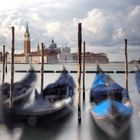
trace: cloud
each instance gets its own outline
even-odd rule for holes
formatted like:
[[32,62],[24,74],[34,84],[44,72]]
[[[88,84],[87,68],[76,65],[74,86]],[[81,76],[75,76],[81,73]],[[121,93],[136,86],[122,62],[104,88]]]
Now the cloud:
[[[14,0],[12,4],[17,3],[14,5],[8,6],[7,9],[2,8],[0,14],[0,39],[4,42],[9,46],[11,45],[11,26],[15,26],[16,38],[16,49],[19,50],[23,49],[23,35],[24,35],[26,23],[28,20],[31,39],[32,48],[36,48],[37,44],[43,42],[48,45],[53,37],[58,46],[63,46],[67,43],[71,48],[77,47],[77,23],[82,21],[83,33],[83,38],[91,50],[99,52],[99,51],[103,52],[103,50],[109,54],[113,53],[120,54],[121,48],[115,46],[122,46],[124,42],[124,38],[127,38],[131,49],[132,48],[138,52],[139,49],[140,39],[140,3],[139,1],[125,0],[117,0],[119,1],[109,0],[104,1],[100,0],[96,1],[88,0],[62,0],[58,1],[54,0],[28,0],[30,1],[24,0],[18,1]],[[132,47],[131,46],[136,46]]]
[[83,26],[84,30],[85,30],[92,33],[93,35],[93,40],[98,40],[96,41],[105,40],[108,38],[110,38],[110,30],[111,32],[113,27],[111,26],[110,27],[110,23],[112,25],[112,20],[110,20],[110,17],[105,14],[104,10],[98,9],[94,9],[91,11],[89,11],[86,18],[82,19]]
[[140,33],[139,35],[140,29],[140,25],[139,27],[140,23],[140,5],[138,5],[134,7],[128,14],[127,21],[127,26],[130,28],[127,28],[127,36],[132,43],[132,44],[136,44],[133,42],[137,42],[140,38]]
[[61,29],[60,25],[61,27],[60,22],[50,22],[52,23],[47,23],[46,28],[47,26],[48,35],[52,36],[54,34],[59,32],[60,34],[61,30]]

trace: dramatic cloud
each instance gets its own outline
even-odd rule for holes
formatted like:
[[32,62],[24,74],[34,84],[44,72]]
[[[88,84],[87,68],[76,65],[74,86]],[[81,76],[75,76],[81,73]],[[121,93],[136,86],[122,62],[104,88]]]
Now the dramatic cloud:
[[[53,37],[58,46],[65,46],[67,43],[73,50],[77,50],[77,26],[78,22],[82,22],[83,32],[83,38],[86,42],[88,50],[96,52],[103,52],[107,53],[109,57],[113,60],[112,53],[119,57],[120,61],[122,59],[120,54],[122,54],[122,46],[124,46],[124,38],[128,39],[128,46],[130,58],[134,59],[138,59],[140,57],[137,52],[140,52],[140,17],[140,2],[137,0],[134,1],[130,0],[116,0],[118,1],[110,0],[105,1],[101,0],[96,1],[90,0],[58,0],[60,1],[54,0],[12,0],[9,4],[9,0],[6,0],[1,3],[0,8],[0,45],[6,44],[7,47],[10,48],[11,42],[11,26],[15,26],[16,38],[16,50],[23,50],[23,34],[24,36],[26,22],[28,22],[31,36],[31,40],[32,48],[35,49],[39,43],[44,42],[46,45],[50,43]],[[135,51],[137,55],[133,55]],[[117,57],[114,58],[118,59]]]

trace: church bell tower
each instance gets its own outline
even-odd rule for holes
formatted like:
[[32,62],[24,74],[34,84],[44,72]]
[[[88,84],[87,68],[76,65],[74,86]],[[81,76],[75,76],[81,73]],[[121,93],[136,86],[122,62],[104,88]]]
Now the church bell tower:
[[26,30],[24,34],[24,55],[28,55],[30,52],[30,35],[28,27],[28,23],[26,23]]

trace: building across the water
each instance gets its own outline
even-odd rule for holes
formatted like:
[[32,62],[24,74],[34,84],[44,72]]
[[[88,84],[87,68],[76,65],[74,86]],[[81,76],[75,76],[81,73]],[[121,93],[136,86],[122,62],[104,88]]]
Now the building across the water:
[[[55,43],[53,39],[52,38],[52,42],[48,45],[45,45],[44,43],[44,63],[67,63],[78,62],[78,53],[71,53],[70,47],[58,48],[56,43]],[[38,45],[36,51],[31,51],[31,46],[30,35],[29,31],[28,24],[26,24],[26,29],[24,35],[24,52],[19,54],[14,54],[14,63],[41,63],[41,48],[38,43]],[[95,53],[86,52],[85,55],[85,62],[88,63],[97,63],[95,62],[104,63],[108,63],[109,61],[109,60],[106,54],[102,53],[95,54]],[[10,62],[11,56],[11,55],[8,56]]]
[[59,52],[58,57],[58,62],[61,63],[72,63],[73,61],[73,56],[70,51],[70,48],[66,46],[67,47],[61,48],[60,54]]
[[[28,27],[28,23],[26,26],[26,30],[24,34],[24,52],[19,54],[15,54],[14,57],[14,62],[17,63],[41,63],[41,49],[39,48],[41,48],[38,44],[37,49],[38,50],[34,51],[31,52],[30,36],[30,35]],[[57,47],[57,46],[53,39],[52,38],[52,42],[50,43],[48,47],[47,48],[44,44],[44,63],[58,63],[58,54],[60,53],[60,49],[58,48]]]
[[[108,63],[109,61],[108,56],[107,58],[107,54],[103,53],[97,53],[85,52],[85,63],[98,63],[96,62],[101,63]],[[78,62],[78,53],[73,53],[73,62]],[[81,60],[83,57],[83,53],[81,56]]]

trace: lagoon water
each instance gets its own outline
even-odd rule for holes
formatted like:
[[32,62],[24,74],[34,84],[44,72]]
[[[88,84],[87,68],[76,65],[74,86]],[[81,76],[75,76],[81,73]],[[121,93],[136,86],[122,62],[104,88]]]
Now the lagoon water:
[[[89,102],[89,90],[91,86],[93,80],[95,76],[95,73],[86,73],[86,80],[85,84],[86,88],[86,99],[85,103],[81,102],[82,108],[82,118],[81,125],[78,125],[77,112],[77,94],[76,94],[75,95],[75,99],[73,111],[70,115],[62,119],[57,120],[53,123],[44,123],[43,125],[34,127],[30,127],[26,125],[18,125],[14,127],[11,128],[7,128],[7,126],[2,124],[0,124],[0,140],[112,140],[108,136],[101,131],[93,122],[90,115],[90,109],[92,105],[94,105]],[[121,136],[117,139],[120,140],[140,140],[140,96],[136,88],[135,81],[135,74],[133,73],[129,73],[129,89],[130,97],[132,101],[134,108],[134,112],[131,121],[130,126],[126,132]],[[44,86],[55,81],[61,73],[44,73]],[[115,64],[116,65],[110,64],[111,65],[106,64],[100,66],[105,70],[114,70],[112,71],[120,70],[124,70],[124,65],[120,64],[119,65]],[[112,73],[110,74],[112,77],[116,82],[120,83],[120,85],[125,86],[125,79],[124,74]],[[45,64],[45,70],[52,70],[56,71],[62,69],[62,65],[54,64]],[[29,65],[25,64],[16,64],[15,66],[15,70],[27,70],[29,69]],[[22,79],[26,74],[27,73],[15,73],[15,81],[18,81]],[[69,71],[73,70],[77,70],[77,65],[75,64],[67,64],[65,65],[68,70]],[[86,64],[86,70],[96,70],[96,65],[92,64],[88,64],[87,66]],[[38,79],[36,84],[36,88],[40,91],[40,73],[37,73]],[[5,81],[8,82],[10,81],[10,65],[8,65],[8,73],[7,73]],[[75,81],[76,83],[77,81],[77,73],[71,73]],[[35,64],[33,65],[36,70],[40,70],[40,66],[39,64]],[[130,65],[128,70],[134,70],[134,65]],[[2,71],[2,65],[0,65],[0,70]],[[2,76],[2,72],[0,73]]]

